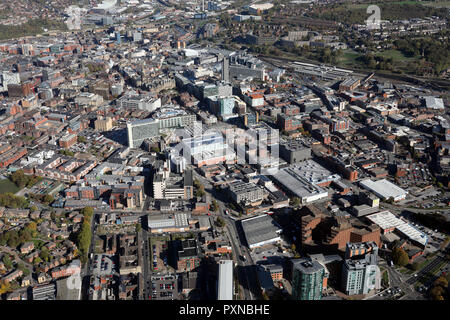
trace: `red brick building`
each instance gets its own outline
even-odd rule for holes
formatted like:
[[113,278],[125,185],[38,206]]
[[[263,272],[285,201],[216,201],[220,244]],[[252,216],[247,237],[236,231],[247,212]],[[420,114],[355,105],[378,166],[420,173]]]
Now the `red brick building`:
[[77,135],[73,134],[68,134],[60,139],[59,142],[60,147],[65,148],[69,148],[75,144],[77,143]]

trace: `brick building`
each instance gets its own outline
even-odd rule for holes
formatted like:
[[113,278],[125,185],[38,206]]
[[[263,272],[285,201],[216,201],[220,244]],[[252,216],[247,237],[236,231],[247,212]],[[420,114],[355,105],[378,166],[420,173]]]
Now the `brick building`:
[[177,270],[180,271],[191,271],[199,267],[200,263],[200,259],[198,255],[199,252],[196,240],[190,239],[181,241],[181,250],[178,251]]
[[77,143],[77,135],[75,134],[70,134],[66,135],[61,138],[60,137],[59,143],[60,147],[65,148],[69,148],[72,146]]

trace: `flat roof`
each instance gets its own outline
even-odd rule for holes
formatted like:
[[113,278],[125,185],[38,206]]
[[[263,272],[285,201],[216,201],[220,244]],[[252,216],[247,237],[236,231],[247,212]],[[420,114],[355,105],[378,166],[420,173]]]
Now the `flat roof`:
[[[299,166],[296,165],[281,169],[276,173],[272,175],[276,181],[287,189],[293,194],[299,197],[300,199],[317,195],[323,195],[325,198],[328,194],[328,192],[317,184],[328,181],[337,181],[341,178],[337,175],[333,175],[327,170],[317,164],[317,166],[308,161],[307,164]],[[307,165],[311,164],[311,166]]]
[[367,216],[368,219],[381,227],[379,228],[385,229],[394,228],[408,238],[421,244],[425,246],[428,240],[428,236],[423,232],[415,228],[410,224],[396,217],[395,215],[388,211],[384,211]]
[[324,269],[323,265],[319,263],[319,262],[315,260],[311,260],[308,258],[300,258],[302,259],[298,259],[292,260],[292,261],[294,268],[300,271],[305,274],[313,274],[319,272],[319,271]]
[[360,182],[361,186],[368,190],[369,190],[381,197],[387,199],[394,196],[394,199],[401,196],[405,196],[408,192],[405,190],[385,179],[374,181],[369,179]]
[[384,229],[395,228],[400,225],[405,223],[405,222],[398,218],[390,212],[388,211],[384,211],[377,213],[368,216],[366,217],[374,223],[380,226],[380,228]]
[[272,218],[268,215],[261,215],[246,219],[241,220],[242,227],[249,246],[268,241],[278,238],[279,234],[282,230]]
[[[56,299],[59,300],[80,300],[81,298],[81,279],[80,274],[75,274],[70,277],[65,279],[59,280],[56,283],[57,288],[56,289]],[[78,283],[80,284],[79,288],[71,283]],[[77,277],[76,281],[73,277]]]
[[218,300],[233,300],[233,260],[220,260],[219,262],[219,266],[218,289]]

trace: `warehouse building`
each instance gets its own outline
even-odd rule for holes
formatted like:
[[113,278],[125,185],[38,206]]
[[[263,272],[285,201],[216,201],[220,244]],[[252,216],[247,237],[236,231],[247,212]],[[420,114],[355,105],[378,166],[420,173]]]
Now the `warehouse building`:
[[408,192],[394,184],[385,179],[374,181],[369,179],[360,182],[360,184],[363,188],[372,192],[382,199],[388,199],[393,198],[395,202],[405,199]]
[[300,199],[302,204],[310,203],[316,201],[327,198],[328,196],[328,191],[323,188],[327,186],[333,182],[337,182],[342,178],[338,175],[332,173],[313,160],[307,160],[286,168],[281,169],[271,177],[292,196],[296,196]]
[[396,231],[401,235],[407,238],[413,242],[421,247],[425,247],[428,241],[428,236],[421,231],[415,228],[410,224],[396,217],[395,215],[388,211],[384,211],[367,216],[368,219],[379,226],[382,230],[382,233],[385,234]]
[[268,215],[262,215],[249,218],[241,221],[242,226],[248,245],[250,249],[281,241],[280,233],[282,232],[281,227]]

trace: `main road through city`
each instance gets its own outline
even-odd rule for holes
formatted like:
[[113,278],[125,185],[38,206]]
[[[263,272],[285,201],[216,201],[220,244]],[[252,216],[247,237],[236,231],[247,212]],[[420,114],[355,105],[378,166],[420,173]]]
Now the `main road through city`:
[[[233,259],[237,265],[236,269],[239,282],[243,291],[245,301],[246,300],[255,300],[260,298],[254,295],[260,291],[260,290],[256,276],[256,270],[249,250],[243,243],[245,238],[241,230],[243,229],[237,227],[237,222],[224,213],[227,208],[231,213],[232,209],[226,207],[222,194],[213,188],[209,181],[194,171],[194,178],[199,180],[200,182],[205,188],[208,203],[211,203],[214,198],[216,200],[219,208],[217,212],[212,215],[222,217],[225,222],[225,228],[231,243],[233,250]],[[245,260],[241,259],[245,256]]]

